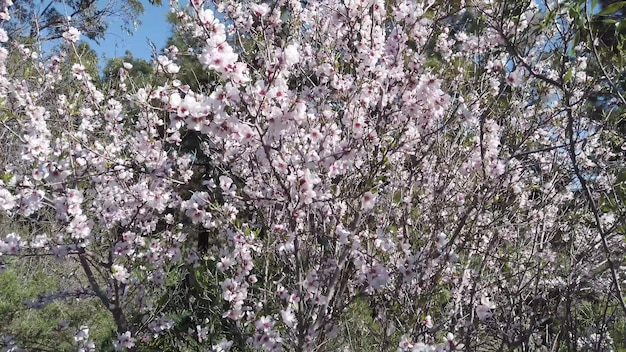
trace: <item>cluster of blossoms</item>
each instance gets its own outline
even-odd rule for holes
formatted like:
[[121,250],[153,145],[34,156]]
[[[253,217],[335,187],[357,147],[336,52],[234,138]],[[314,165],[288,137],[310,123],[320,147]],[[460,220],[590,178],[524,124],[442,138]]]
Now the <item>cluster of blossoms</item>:
[[81,326],[78,330],[74,336],[74,340],[78,345],[78,352],[95,352],[96,348],[94,342],[89,340],[89,328],[86,326]]
[[130,331],[128,331],[124,333],[119,335],[117,341],[113,342],[115,350],[117,351],[126,350],[131,348],[135,346],[135,339],[131,337],[131,335]]
[[439,352],[459,350],[463,350],[464,345],[459,343],[455,341],[455,337],[452,333],[448,333],[445,337],[444,342],[440,344],[430,345],[425,344],[420,342],[416,343],[412,343],[406,336],[402,336],[397,351],[400,352]]
[[[0,258],[52,253],[61,260],[73,255],[91,286],[84,294],[97,298],[109,310],[117,327],[116,350],[130,349],[168,334],[182,333],[176,346],[212,343],[212,351],[224,351],[237,344],[239,349],[313,351],[339,336],[344,315],[359,301],[366,300],[382,333],[381,346],[397,345],[398,351],[449,351],[475,347],[495,337],[509,346],[526,343],[525,337],[548,331],[535,323],[549,313],[538,304],[565,290],[592,290],[606,296],[617,282],[606,271],[593,275],[605,258],[597,253],[616,217],[608,212],[595,222],[584,204],[599,202],[604,194],[590,187],[601,179],[606,189],[615,178],[608,167],[611,145],[602,139],[602,129],[581,113],[587,84],[583,68],[571,66],[573,80],[566,85],[551,77],[559,75],[540,56],[564,28],[545,26],[529,30],[537,5],[521,8],[522,25],[505,16],[500,2],[480,2],[458,14],[449,13],[435,2],[400,1],[392,5],[380,0],[352,1],[279,1],[274,5],[224,0],[210,4],[195,0],[186,8],[171,2],[182,32],[201,45],[196,60],[216,79],[198,92],[174,78],[180,72],[178,48],[170,48],[154,62],[156,72],[166,79],[161,86],[132,89],[126,85],[132,64],[121,67],[119,92],[101,92],[81,63],[72,64],[69,77],[63,77],[64,52],[47,60],[35,58],[25,47],[18,51],[50,84],[48,88],[9,76],[0,79],[0,108],[9,109],[17,118],[21,158],[0,170],[0,215],[39,226],[36,215],[57,226],[28,237],[11,233],[0,239]],[[185,269],[188,277],[182,300],[209,302],[219,329],[208,329],[210,319],[190,318],[183,330],[162,304],[172,295],[167,281]],[[81,327],[74,338],[79,350],[93,350],[87,327]],[[485,15],[481,29],[460,26],[461,16],[476,16],[476,10]],[[597,178],[577,179],[587,199],[570,184],[581,166]],[[66,78],[78,89],[58,97],[53,88]],[[62,36],[70,49],[81,35],[71,26]],[[7,72],[7,49],[0,47],[0,72]],[[590,341],[607,340],[607,334],[589,334]],[[206,160],[208,166],[200,172],[196,160]],[[193,153],[188,152],[190,137],[196,138]],[[573,274],[587,279],[569,283]],[[536,29],[543,28],[540,36],[529,38]],[[538,96],[547,91],[551,99]]]

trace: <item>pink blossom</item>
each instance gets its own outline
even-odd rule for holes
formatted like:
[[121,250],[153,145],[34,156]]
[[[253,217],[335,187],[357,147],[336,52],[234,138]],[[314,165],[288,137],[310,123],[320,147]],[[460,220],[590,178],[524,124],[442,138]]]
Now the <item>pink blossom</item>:
[[118,351],[124,351],[122,350],[133,348],[135,345],[135,339],[131,337],[131,333],[132,332],[128,331],[124,333],[119,335],[118,336],[117,341],[113,342],[115,350]]
[[375,202],[377,197],[376,194],[373,193],[369,191],[368,191],[363,194],[361,204],[361,209],[366,210],[371,210],[375,206]]
[[120,265],[113,265],[111,269],[112,275],[110,276],[116,280],[122,283],[126,283],[130,275],[125,267]]
[[2,188],[0,188],[0,210],[5,212],[10,210],[16,207],[17,205],[15,197],[6,189]]
[[80,38],[81,34],[79,30],[75,28],[70,26],[63,34],[62,36],[68,41],[72,43],[73,43],[77,42]]

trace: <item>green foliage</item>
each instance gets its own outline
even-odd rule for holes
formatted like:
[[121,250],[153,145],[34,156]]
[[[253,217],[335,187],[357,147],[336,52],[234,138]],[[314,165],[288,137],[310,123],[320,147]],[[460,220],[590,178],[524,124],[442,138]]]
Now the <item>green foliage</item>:
[[601,16],[612,15],[620,11],[625,7],[626,7],[626,1],[620,1],[613,3],[609,4],[602,9],[597,15],[597,16]]
[[357,298],[350,304],[344,317],[339,323],[339,333],[338,338],[330,342],[328,351],[340,351],[347,348],[351,352],[387,351],[395,351],[400,340],[400,336],[391,329],[386,332],[384,327],[376,318],[376,314],[375,307],[370,306],[365,299]]
[[[40,309],[29,308],[24,302],[34,301],[42,294],[57,292],[62,289],[60,278],[50,274],[45,268],[46,263],[31,262],[30,265],[18,265],[23,263],[13,262],[10,269],[0,275],[0,318],[3,322],[0,326],[0,335],[13,336],[26,350],[57,351],[70,351],[75,350],[73,335],[81,325],[89,324],[89,337],[98,347],[110,340],[115,327],[110,314],[97,299],[71,299],[54,301]],[[62,329],[59,324],[62,320],[68,324],[68,329]],[[23,267],[31,267],[31,272],[25,272]]]
[[[228,310],[228,302],[222,299],[220,283],[223,277],[212,261],[202,260],[196,267],[190,266],[175,268],[169,271],[165,283],[167,293],[156,304],[162,312],[174,320],[174,325],[167,335],[157,341],[149,342],[138,346],[138,351],[159,351],[176,349],[180,351],[176,341],[185,341],[187,349],[182,351],[198,351],[204,346],[218,343],[224,337],[231,340],[238,341],[239,337],[237,333],[238,329],[230,320],[223,318],[224,313]],[[195,337],[197,325],[208,329],[207,341],[200,344]],[[244,341],[239,341],[238,348],[243,351],[245,345]],[[189,336],[188,331],[194,332]]]
[[119,76],[119,70],[122,69],[124,63],[129,63],[133,66],[128,72],[128,82],[135,87],[144,87],[150,84],[159,84],[158,79],[151,64],[145,60],[138,58],[134,58],[132,53],[127,50],[124,57],[110,59],[103,70],[102,79],[103,84],[108,86],[102,88],[111,88],[116,89],[120,81]]
[[[60,39],[67,26],[66,19],[69,15],[72,19],[70,24],[81,31],[82,35],[96,41],[104,39],[107,29],[113,18],[117,19],[122,24],[122,28],[128,31],[134,29],[139,22],[139,17],[145,10],[141,1],[136,0],[103,2],[92,0],[70,0],[59,3],[55,1],[46,1],[25,0],[15,2],[11,9],[11,20],[6,24],[10,38],[31,38],[37,41]],[[161,0],[150,0],[151,5],[161,6]]]

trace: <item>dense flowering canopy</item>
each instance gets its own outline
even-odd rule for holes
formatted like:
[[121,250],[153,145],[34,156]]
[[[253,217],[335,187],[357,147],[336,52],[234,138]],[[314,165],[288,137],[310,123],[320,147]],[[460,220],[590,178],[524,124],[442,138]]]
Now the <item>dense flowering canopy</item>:
[[[22,146],[20,157],[3,164],[0,197],[1,219],[44,219],[55,226],[25,234],[15,230],[0,235],[0,257],[52,254],[61,260],[77,258],[89,290],[111,312],[117,327],[116,350],[134,349],[165,336],[177,336],[177,346],[200,346],[221,352],[233,346],[271,351],[320,351],[340,334],[342,320],[355,302],[368,302],[374,309],[372,315],[381,328],[379,345],[401,351],[446,351],[488,344],[537,348],[555,338],[546,332],[544,318],[560,314],[559,302],[548,302],[563,292],[575,302],[585,290],[606,298],[621,294],[621,279],[611,258],[623,250],[617,231],[619,211],[597,207],[616,185],[616,170],[610,166],[621,137],[585,115],[585,97],[605,84],[585,71],[590,56],[559,54],[570,49],[563,39],[573,20],[562,2],[467,1],[443,6],[435,1],[330,0],[251,2],[193,0],[187,7],[171,2],[184,34],[202,44],[196,59],[215,77],[214,83],[195,92],[177,79],[179,51],[172,48],[155,60],[155,71],[166,79],[163,85],[126,89],[125,80],[132,65],[125,63],[119,73],[124,89],[101,91],[80,62],[67,65],[67,55],[81,34],[70,26],[64,34],[63,49],[53,57],[41,59],[27,46],[7,42],[0,50],[0,125]],[[194,318],[183,334],[161,299],[169,294],[168,279],[183,271],[208,286],[192,300],[208,299],[219,311],[217,332],[207,319]],[[29,63],[37,78],[9,75],[11,55]],[[79,350],[94,350],[87,326],[79,327],[74,338]],[[62,93],[56,90],[67,80],[80,89]],[[209,236],[205,249],[193,244],[203,236]],[[591,49],[583,42],[573,49],[588,53]],[[10,16],[9,3],[3,3],[2,14]],[[184,142],[193,139],[193,154]],[[603,329],[599,341],[611,338]],[[0,28],[0,42],[9,40]]]

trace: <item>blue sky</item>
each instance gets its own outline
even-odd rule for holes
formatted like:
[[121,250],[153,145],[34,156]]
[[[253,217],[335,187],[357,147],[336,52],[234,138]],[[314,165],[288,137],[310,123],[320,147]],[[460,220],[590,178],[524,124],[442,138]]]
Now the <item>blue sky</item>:
[[167,39],[171,33],[171,26],[166,19],[169,12],[169,7],[167,1],[163,1],[163,6],[154,6],[145,0],[141,0],[145,10],[144,14],[140,18],[141,23],[133,34],[129,34],[122,29],[122,23],[121,19],[115,19],[110,23],[104,39],[100,40],[99,44],[82,37],[98,54],[101,69],[109,59],[117,57],[124,56],[126,51],[129,50],[135,58],[141,58],[149,61],[152,56],[152,50],[149,44],[148,39],[153,42],[158,50],[163,49]]

